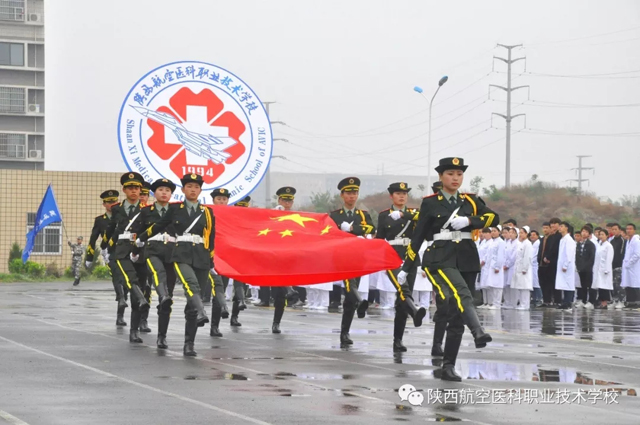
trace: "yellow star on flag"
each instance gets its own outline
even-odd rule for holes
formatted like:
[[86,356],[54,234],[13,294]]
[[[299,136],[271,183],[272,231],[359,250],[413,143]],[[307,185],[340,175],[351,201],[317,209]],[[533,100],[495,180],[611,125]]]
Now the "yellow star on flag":
[[282,232],[278,232],[282,235],[282,237],[288,236],[292,236],[293,234],[294,233],[290,230],[287,229]]
[[259,231],[258,236],[265,235],[267,235],[271,230],[267,228],[268,229],[266,229]]
[[327,226],[321,231],[321,235],[323,235],[329,233],[329,230],[333,227],[331,226]]
[[292,221],[298,224],[303,227],[305,227],[304,223],[307,222],[317,222],[317,220],[313,218],[301,216],[300,214],[297,213],[284,216],[276,217],[272,217],[271,219],[279,222],[288,221]]

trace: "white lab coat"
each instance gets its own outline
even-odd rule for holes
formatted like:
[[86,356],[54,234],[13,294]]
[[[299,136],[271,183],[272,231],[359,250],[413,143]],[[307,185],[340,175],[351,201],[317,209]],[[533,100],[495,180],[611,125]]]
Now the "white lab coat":
[[[532,273],[532,253],[533,249],[530,240],[525,240],[519,244],[516,254],[513,279],[511,283],[511,288],[521,290],[533,290]],[[523,272],[527,272],[524,275]]]
[[[503,268],[505,261],[505,242],[499,237],[492,240],[491,247],[487,263],[489,267],[487,269],[487,278],[486,287],[504,289],[504,272]],[[498,269],[498,273],[494,272]]]
[[518,246],[518,240],[511,240],[505,243],[505,264],[508,268],[504,274],[504,281],[505,287],[509,287],[513,279],[514,273],[514,268]]
[[640,288],[640,235],[635,235],[628,241],[623,262],[622,273],[622,279],[621,286],[623,287]]
[[614,254],[613,246],[607,240],[603,243],[599,243],[596,245],[597,249],[593,269],[593,280],[592,289],[613,290],[613,269],[612,265]]
[[[575,286],[576,267],[575,263],[576,253],[576,241],[568,234],[561,238],[559,249],[557,269],[555,285],[555,290],[571,291],[575,291],[576,285]],[[567,271],[563,271],[564,268]]]
[[532,284],[533,288],[540,288],[539,281],[538,273],[539,265],[538,260],[538,256],[540,244],[540,240],[538,238],[532,245]]
[[482,289],[486,288],[487,275],[490,249],[491,249],[492,241],[491,239],[487,240],[483,240],[478,246],[478,252],[480,261],[485,263],[482,267],[481,265],[480,281],[477,289]]

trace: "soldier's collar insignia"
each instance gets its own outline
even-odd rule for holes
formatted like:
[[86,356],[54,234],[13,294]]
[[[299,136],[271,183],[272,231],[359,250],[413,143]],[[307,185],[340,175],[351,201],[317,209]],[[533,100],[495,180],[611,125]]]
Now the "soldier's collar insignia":
[[441,195],[438,195],[438,200],[440,201],[444,199],[445,198]]

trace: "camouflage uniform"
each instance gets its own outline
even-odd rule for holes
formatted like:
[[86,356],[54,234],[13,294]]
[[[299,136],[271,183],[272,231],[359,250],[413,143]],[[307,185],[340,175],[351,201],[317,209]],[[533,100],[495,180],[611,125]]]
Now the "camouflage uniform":
[[85,246],[81,243],[72,244],[69,240],[68,244],[72,252],[72,261],[71,268],[75,279],[74,281],[74,285],[78,285],[80,281],[80,274],[81,270],[82,260],[85,250]]

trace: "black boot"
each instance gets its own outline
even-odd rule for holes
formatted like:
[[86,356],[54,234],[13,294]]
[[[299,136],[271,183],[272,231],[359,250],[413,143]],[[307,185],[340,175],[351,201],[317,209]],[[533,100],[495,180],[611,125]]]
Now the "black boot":
[[272,333],[276,334],[280,334],[281,332],[280,328],[280,324],[275,322],[272,325]]
[[144,333],[148,333],[152,332],[148,325],[148,321],[149,309],[147,309],[141,312],[141,319],[139,329],[140,332]]
[[435,322],[434,331],[433,342],[432,346],[431,355],[436,357],[440,357],[444,356],[444,353],[442,347],[443,342],[447,324],[446,320],[442,321],[443,320],[439,320]]
[[244,284],[240,282],[235,282],[235,280],[233,284],[234,288],[234,294],[233,299],[234,303],[232,309],[232,317],[233,315],[233,311],[237,303],[237,309],[241,311],[246,309],[245,298],[245,291]]
[[166,311],[160,311],[158,315],[158,328],[157,347],[161,349],[167,349],[168,347],[166,336],[168,328],[170,317],[170,312]]
[[193,314],[193,312],[188,312],[187,315],[185,325],[185,341],[183,349],[183,355],[190,357],[195,357],[197,354],[194,348],[194,344],[198,326],[197,319],[197,314]]
[[131,288],[131,295],[132,301],[138,303],[138,307],[140,311],[147,310],[150,308],[149,304],[145,298],[143,293],[140,287],[136,285],[132,285]]
[[124,292],[123,286],[117,283],[113,284],[116,294],[116,301],[118,301],[118,308],[125,308],[129,306],[126,302],[126,298]]
[[231,316],[230,322],[230,326],[238,327],[242,326],[240,322],[238,321],[238,317],[236,316]]
[[432,346],[431,352],[431,356],[436,357],[440,357],[444,356],[444,354],[441,343],[434,343]]
[[196,322],[198,327],[202,327],[207,323],[209,323],[209,319],[205,312],[203,303],[199,294],[194,294],[188,298],[188,302],[193,310],[197,312]]
[[139,329],[141,318],[141,314],[139,310],[133,310],[132,308],[131,315],[130,341],[130,342],[141,343],[144,341],[140,337],[139,333]]
[[454,365],[446,365],[444,366],[443,366],[440,379],[442,380],[449,381],[458,382],[462,381],[462,380],[461,376],[456,373]]
[[220,313],[220,307],[218,303],[214,302],[212,306],[212,312],[210,332],[210,336],[215,337],[222,337],[223,335],[219,329],[219,325],[221,316]]
[[462,315],[464,322],[470,330],[474,337],[475,347],[478,348],[484,348],[488,342],[491,342],[492,340],[491,336],[487,333],[484,330],[480,324],[475,308],[465,308]]
[[80,279],[78,278],[76,278],[73,283],[73,286],[77,286],[80,282]]
[[117,310],[117,316],[116,325],[119,326],[127,326],[127,322],[125,322],[123,317],[125,312],[126,305],[125,303],[125,307],[121,307],[119,306]]
[[426,309],[423,307],[417,308],[414,303],[413,299],[410,297],[405,297],[404,306],[408,314],[412,317],[415,327],[419,327],[422,325],[424,317],[426,316]]
[[292,286],[287,286],[286,289],[286,293],[285,297],[289,306],[293,306],[299,299],[299,295],[297,291],[294,290]]
[[369,303],[368,300],[361,300],[359,304],[356,311],[357,311],[357,317],[360,318],[365,318]]
[[401,339],[394,338],[393,345],[393,352],[406,352],[407,350],[406,346],[404,346]]
[[493,338],[489,335],[491,334],[486,333],[482,327],[480,327],[474,331],[472,331],[472,333],[474,337],[475,347],[478,348],[482,348],[486,347],[487,343],[491,342]]
[[340,337],[340,342],[342,346],[347,345],[352,345],[353,343],[353,339],[352,341],[348,332],[341,332]]

